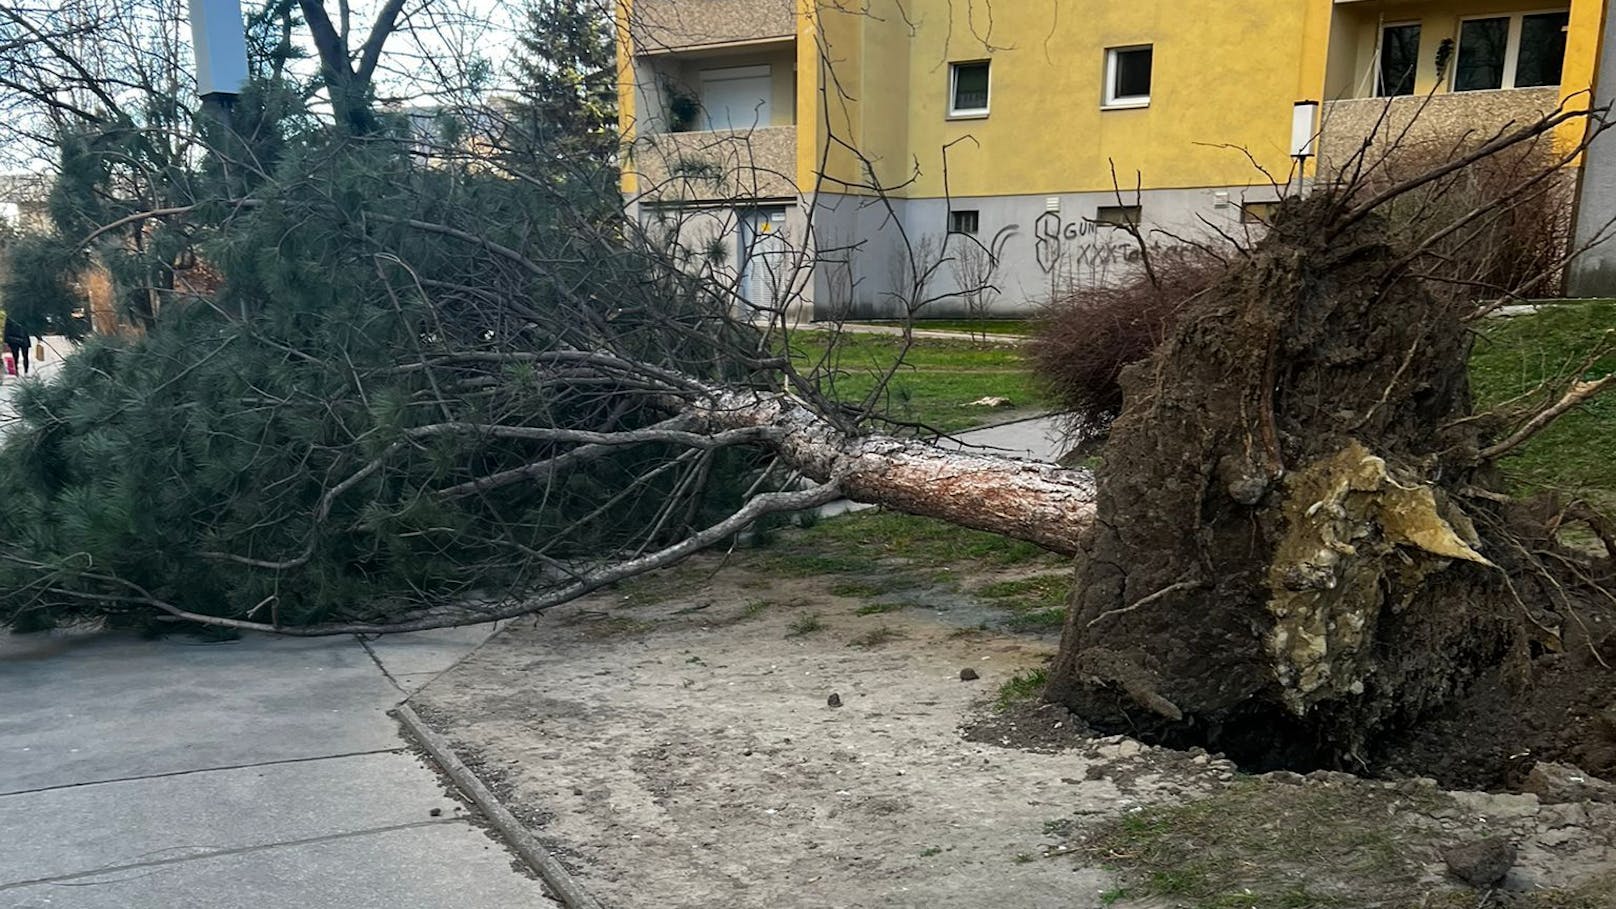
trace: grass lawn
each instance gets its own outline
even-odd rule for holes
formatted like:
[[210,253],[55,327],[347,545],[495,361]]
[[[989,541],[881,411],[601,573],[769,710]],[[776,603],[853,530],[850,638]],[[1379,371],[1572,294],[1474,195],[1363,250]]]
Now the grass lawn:
[[[973,320],[969,319],[932,320],[914,320],[913,327],[918,330],[943,331],[994,335],[1027,336],[1033,332],[1032,322],[1028,320],[1000,319]],[[905,323],[897,320],[874,320],[860,323],[872,325],[901,328]]]
[[[993,421],[997,411],[968,404],[985,397],[1007,397],[1015,409],[1053,406],[1033,378],[1019,348],[1009,345],[979,345],[967,340],[917,339],[879,403],[890,416],[953,431]],[[792,334],[792,359],[804,371],[823,361],[826,366],[821,386],[835,399],[846,402],[860,402],[899,357],[903,339],[889,335],[803,331]]]
[[[1616,329],[1616,302],[1556,303],[1530,315],[1490,318],[1483,324],[1472,355],[1471,376],[1479,410],[1526,394],[1548,378],[1559,376],[1580,363],[1608,330]],[[1616,393],[1607,392],[1562,417],[1501,463],[1510,477],[1524,492],[1552,488],[1592,498],[1605,507],[1616,507]],[[1592,379],[1616,370],[1615,352],[1606,355],[1583,376]]]
[[[1033,378],[1018,346],[981,344],[963,340],[917,339],[881,402],[892,416],[954,431],[993,421],[1001,412],[967,405],[985,396],[1006,396],[1017,409],[1055,406]],[[1521,396],[1582,360],[1607,330],[1616,329],[1616,302],[1550,303],[1534,314],[1490,318],[1482,324],[1470,365],[1478,410]],[[1502,463],[1522,492],[1552,488],[1590,497],[1609,509],[1616,506],[1616,393],[1611,391],[1566,415]],[[824,387],[839,401],[858,401],[868,394],[878,375],[897,359],[902,339],[886,335],[805,331],[792,335],[793,359],[803,369],[828,356]],[[1601,359],[1586,375],[1591,378],[1616,370],[1616,352]],[[923,323],[925,328],[974,324],[963,321]],[[1008,321],[989,325],[1024,326],[1028,323]]]

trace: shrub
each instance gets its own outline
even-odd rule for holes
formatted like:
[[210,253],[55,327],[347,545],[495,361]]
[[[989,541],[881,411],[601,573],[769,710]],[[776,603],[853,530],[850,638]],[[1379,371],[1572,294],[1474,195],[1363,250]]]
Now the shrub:
[[[1536,297],[1557,296],[1561,291],[1562,269],[1571,244],[1572,175],[1558,164],[1548,139],[1500,151],[1388,203],[1381,210],[1388,227],[1388,241],[1413,251],[1429,241],[1430,248],[1416,269],[1441,297],[1464,303],[1519,294]],[[1351,192],[1361,198],[1432,170],[1473,150],[1474,142],[1456,146],[1449,142],[1407,142],[1372,162]],[[1489,213],[1443,236],[1438,236],[1475,211],[1487,209]]]
[[1152,252],[1150,273],[1141,267],[1115,284],[1070,290],[1053,299],[1036,321],[1028,353],[1035,373],[1069,414],[1069,429],[1075,438],[1105,430],[1120,410],[1123,396],[1117,380],[1123,368],[1146,357],[1165,338],[1183,307],[1217,279],[1224,265],[1213,256],[1187,246]]

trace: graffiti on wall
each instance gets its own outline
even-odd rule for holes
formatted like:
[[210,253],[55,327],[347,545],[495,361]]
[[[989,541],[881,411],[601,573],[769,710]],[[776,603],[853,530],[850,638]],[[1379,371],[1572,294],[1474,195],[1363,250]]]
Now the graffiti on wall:
[[1064,220],[1059,212],[1044,211],[1034,223],[1035,256],[1041,270],[1047,275],[1053,275],[1059,267],[1071,275],[1083,270],[1095,271],[1117,264],[1136,262],[1140,256],[1137,246],[1130,240],[1115,239],[1116,229],[1099,225],[1088,219]]

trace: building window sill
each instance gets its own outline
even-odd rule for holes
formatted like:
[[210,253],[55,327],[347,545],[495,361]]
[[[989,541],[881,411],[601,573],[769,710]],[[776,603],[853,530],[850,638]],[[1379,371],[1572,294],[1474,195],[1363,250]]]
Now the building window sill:
[[1102,104],[1100,109],[1103,111],[1130,110],[1149,108],[1150,104],[1149,98],[1133,101],[1116,101]]
[[946,115],[946,119],[951,121],[956,120],[980,120],[989,118],[989,110],[980,110],[972,111],[968,110],[966,111],[952,111]]

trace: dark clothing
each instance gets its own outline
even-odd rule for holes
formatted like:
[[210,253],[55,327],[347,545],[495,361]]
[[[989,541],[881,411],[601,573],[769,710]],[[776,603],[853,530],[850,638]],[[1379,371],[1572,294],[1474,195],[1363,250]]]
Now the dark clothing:
[[11,352],[20,372],[26,375],[29,371],[29,351],[31,339],[27,332],[15,321],[7,320],[4,330],[3,339],[5,345]]

